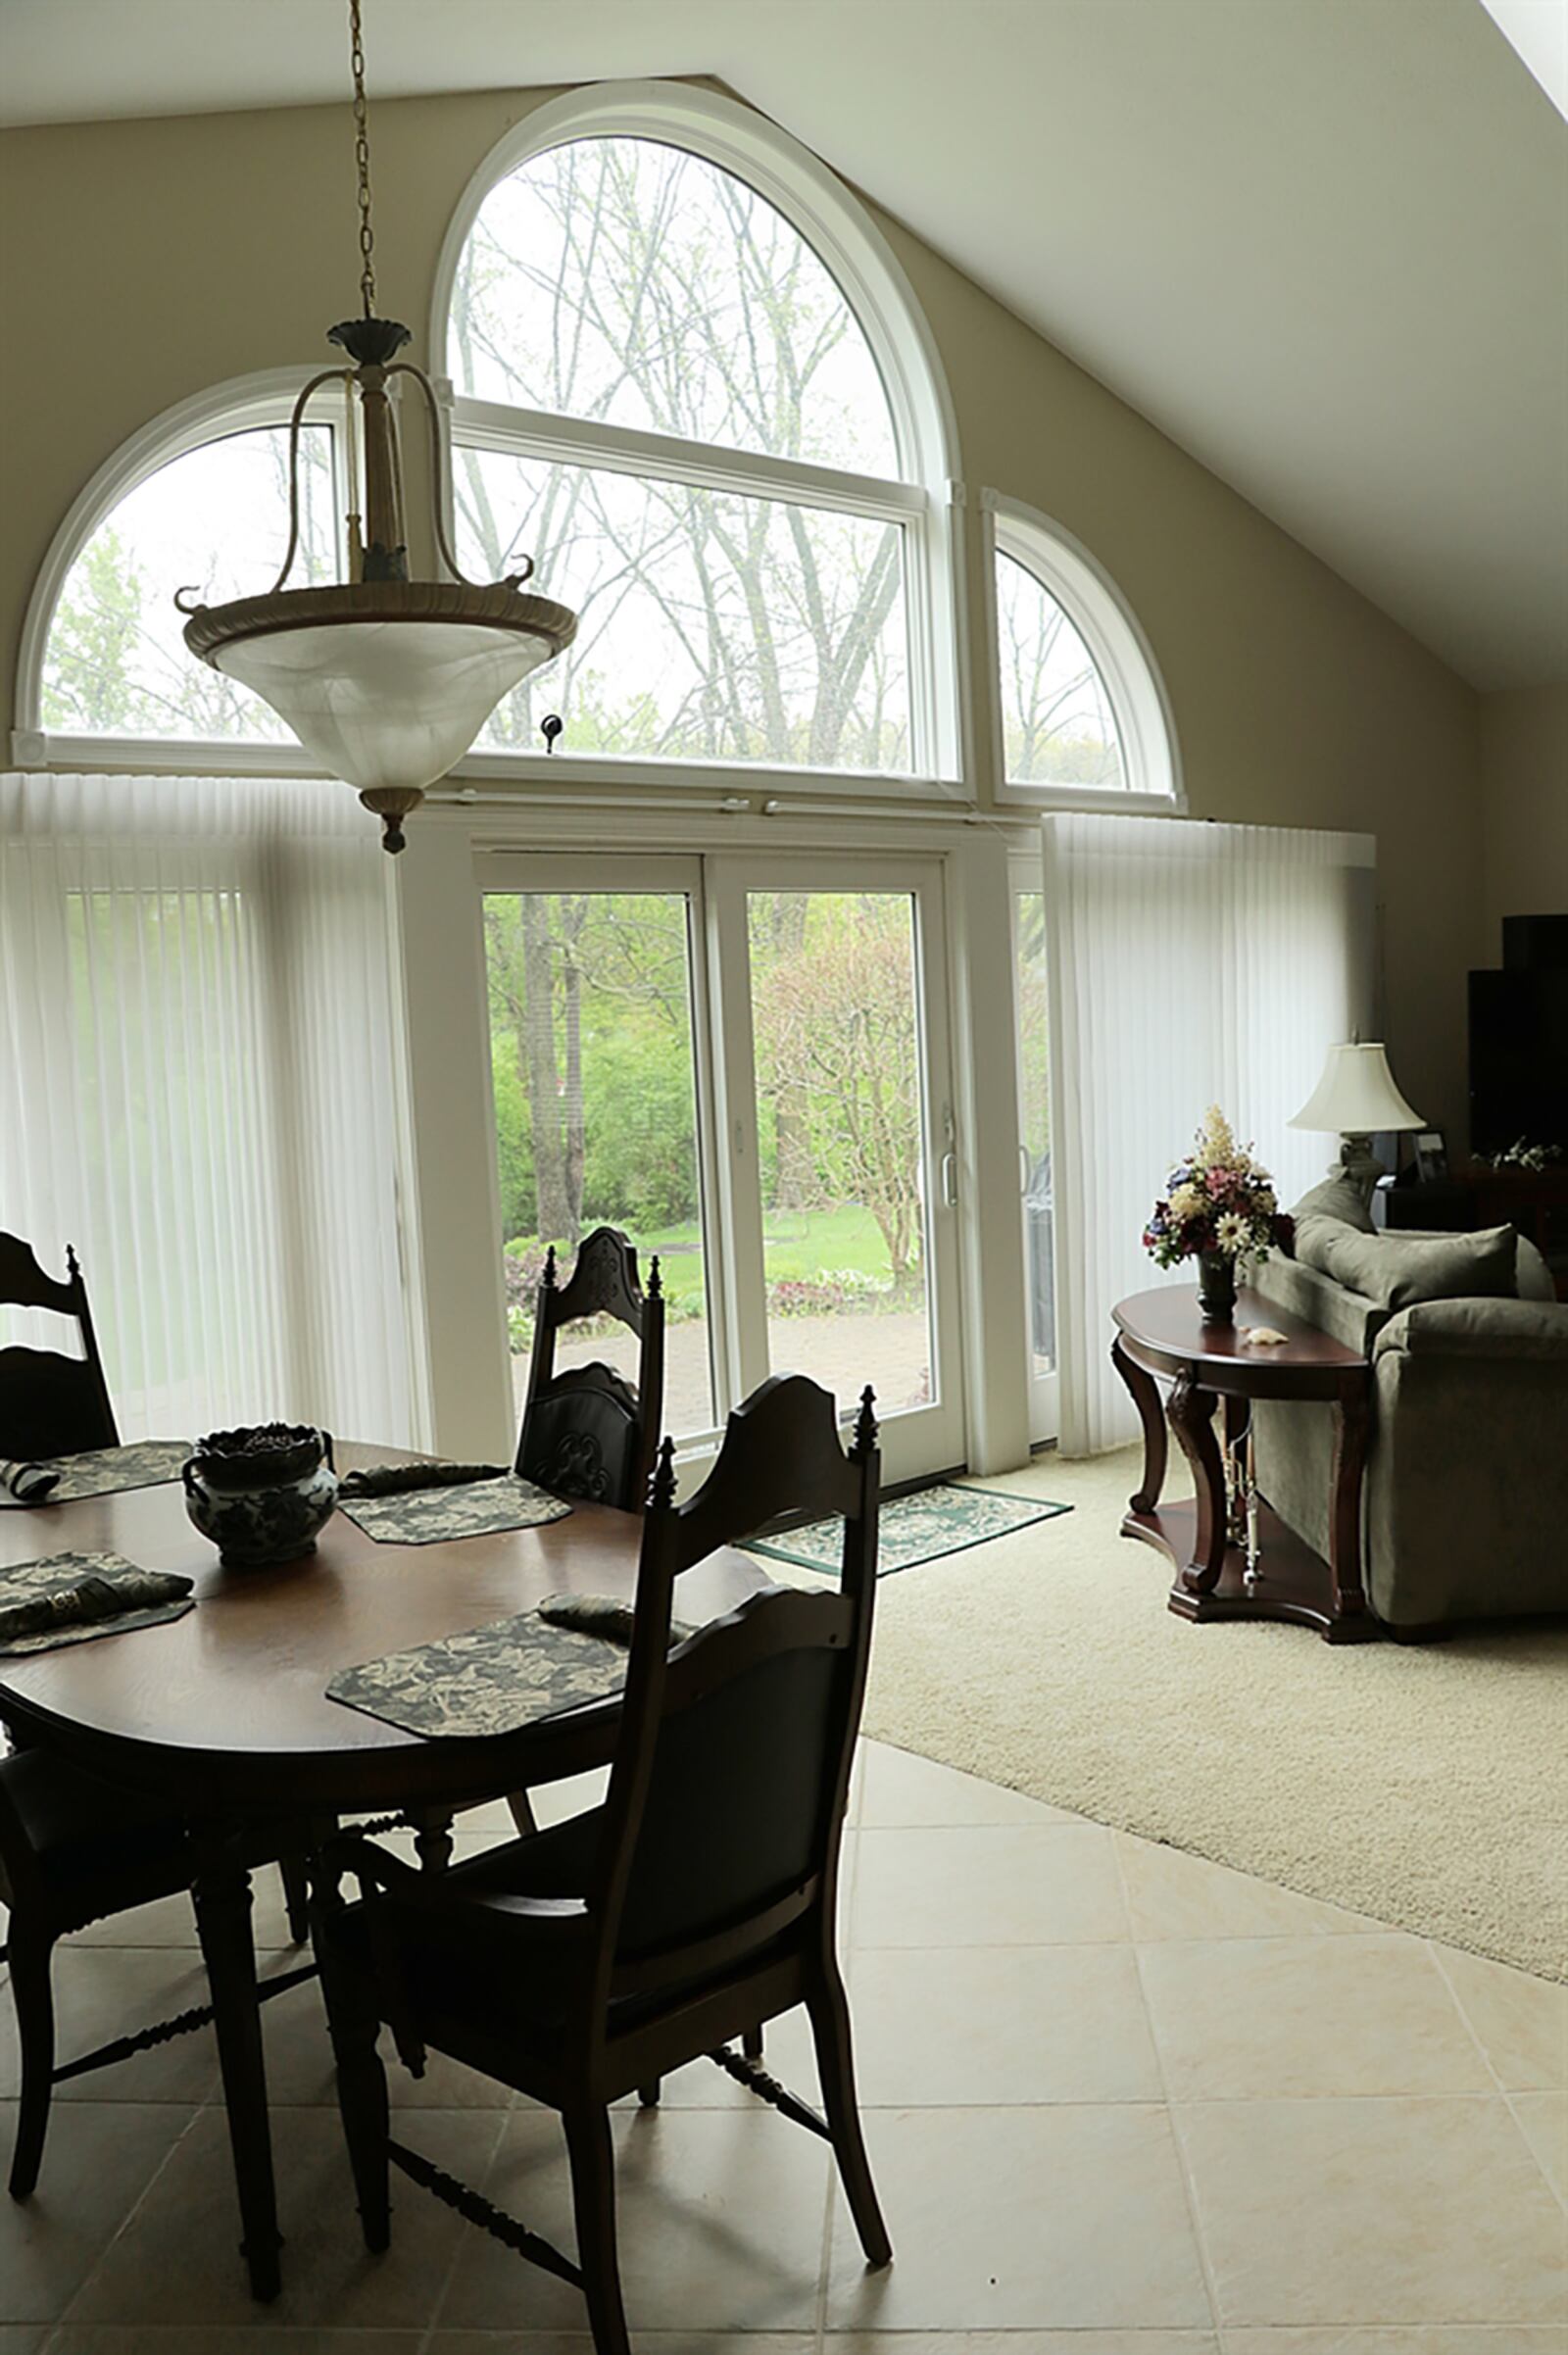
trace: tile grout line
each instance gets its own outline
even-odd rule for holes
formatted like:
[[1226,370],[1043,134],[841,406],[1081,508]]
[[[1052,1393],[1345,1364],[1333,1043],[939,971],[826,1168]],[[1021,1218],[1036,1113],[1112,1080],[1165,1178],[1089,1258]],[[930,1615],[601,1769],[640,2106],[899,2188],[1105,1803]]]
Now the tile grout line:
[[[1568,2181],[1560,2190],[1536,2151],[1525,2130],[1516,2106],[1517,2093],[1504,2089],[1502,2096],[1513,2122],[1528,2149],[1545,2179],[1548,2192],[1555,2197],[1568,2216]],[[1552,2088],[1527,2089],[1527,2091],[1543,2090],[1549,2096]]]
[[[66,2326],[82,2297],[101,2273],[111,2254],[125,2235],[183,2142],[194,2131],[213,2102],[209,2099],[192,2105],[185,2126],[172,2137],[139,2192],[133,2197],[119,2223],[100,2248],[50,2329],[50,2338],[59,2333]],[[124,2104],[117,2106],[163,2106]]]
[[1548,2193],[1568,2212],[1568,2183],[1560,2190],[1527,2135],[1514,2104],[1514,2089],[1505,2085],[1477,2027],[1472,2020],[1462,1996],[1444,1964],[1442,1941],[1428,1939],[1423,1941],[1472,2041],[1507,2111],[1514,2128],[1532,2160],[1544,2180]]
[[1198,2199],[1176,2107],[1172,2099],[1161,2041],[1144,1977],[1140,1945],[1134,1934],[1132,1901],[1119,1841],[1112,1840],[1112,1849],[1127,1924],[1127,1943],[1132,1955],[1142,2009],[1162,2095],[1161,2105],[1177,2160],[1184,2201],[1209,2312],[1209,2322],[1216,2349],[1221,2349],[1221,2316],[1213,2269],[1200,2216]]
[[[441,2324],[442,2315],[449,2299],[466,2243],[464,2235],[470,2228],[460,2216],[458,2235],[431,2309],[430,2318],[419,2338],[416,2355],[424,2355]],[[511,2100],[498,2111],[495,2134],[476,2189],[487,2193],[510,2123],[517,2110],[518,2096],[514,2088]]]

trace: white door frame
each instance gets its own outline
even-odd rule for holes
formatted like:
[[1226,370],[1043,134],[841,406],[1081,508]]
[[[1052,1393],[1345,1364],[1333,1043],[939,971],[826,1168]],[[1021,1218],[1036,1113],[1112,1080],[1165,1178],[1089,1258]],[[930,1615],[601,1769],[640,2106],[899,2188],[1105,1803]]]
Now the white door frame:
[[[965,1461],[967,1435],[957,1211],[962,1165],[952,1054],[944,866],[940,858],[869,856],[836,849],[811,853],[720,852],[709,859],[707,877],[710,934],[716,949],[720,1033],[715,1052],[723,1125],[720,1183],[733,1224],[726,1231],[741,1307],[738,1372],[746,1394],[770,1371],[753,1046],[747,894],[787,887],[834,894],[860,890],[911,897],[915,918],[913,935],[922,1096],[924,1264],[936,1397],[931,1405],[880,1413],[884,1479],[895,1483],[953,1468]],[[841,1423],[853,1423],[858,1400],[839,1398]]]
[[[873,858],[863,853],[737,851],[709,854],[606,851],[548,854],[491,850],[473,860],[478,894],[638,891],[684,894],[691,910],[691,973],[703,1215],[717,1428],[681,1436],[681,1459],[700,1459],[713,1449],[726,1410],[755,1390],[770,1371],[750,982],[748,893],[755,890],[874,891],[909,895],[914,910],[915,986],[920,1026],[926,1278],[937,1397],[931,1406],[901,1410],[883,1418],[883,1464],[892,1482],[948,1469],[965,1460],[964,1381],[956,1210],[958,1197],[957,1110],[952,1078],[943,862],[935,857]],[[954,1178],[946,1199],[938,1180],[946,1152]],[[858,1400],[840,1398],[841,1421],[853,1423]],[[487,1105],[493,1159],[493,1102]]]
[[[577,797],[501,807],[436,806],[419,812],[410,857],[394,863],[413,1142],[409,1210],[418,1280],[410,1308],[433,1404],[429,1444],[455,1457],[501,1460],[513,1445],[505,1308],[496,1242],[499,1218],[480,896],[474,884],[525,889],[556,857],[605,852],[659,860],[737,854],[766,861],[789,855],[866,859],[877,874],[909,859],[941,871],[949,969],[948,1017],[959,1129],[958,1212],[966,1422],[954,1457],[981,1476],[1027,1460],[1026,1331],[1018,1168],[1017,1066],[1013,1033],[1008,849],[1025,846],[1023,830],[955,813],[925,823],[876,816],[730,813],[648,805],[598,808]],[[700,1052],[710,1055],[716,1008],[707,1005]]]
[[[1024,1366],[1027,1387],[1030,1445],[1035,1447],[1056,1439],[1059,1431],[1059,1332],[1056,1357],[1049,1374],[1035,1372],[1032,1326],[1032,1306],[1025,1306]],[[1022,1060],[1021,1009],[1015,985],[1013,1001],[1014,1022],[1014,1051],[1018,1064],[1018,1154],[1020,1173],[1020,1232],[1022,1239],[1025,1290],[1030,1292],[1031,1274],[1024,1198],[1027,1184],[1027,1146],[1023,1134],[1024,1086]],[[1014,853],[1009,860],[1009,936],[1015,974],[1017,963],[1017,902],[1024,894],[1043,896],[1043,877],[1038,857]]]

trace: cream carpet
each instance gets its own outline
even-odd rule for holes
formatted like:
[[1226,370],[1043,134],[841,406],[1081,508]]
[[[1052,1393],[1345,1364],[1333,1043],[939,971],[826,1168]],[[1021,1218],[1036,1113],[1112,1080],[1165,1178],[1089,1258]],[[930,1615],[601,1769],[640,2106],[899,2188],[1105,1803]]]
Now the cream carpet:
[[1134,1450],[1078,1464],[1048,1455],[1028,1470],[980,1485],[1072,1502],[1076,1511],[878,1584],[876,1636],[864,1725],[866,1734],[1109,1824],[1545,1977],[1568,1979],[1568,1628],[1487,1631],[1421,1647],[1384,1643],[1331,1648],[1306,1629],[1257,1623],[1192,1626],[1166,1611],[1170,1571],[1162,1555],[1116,1533],[1141,1458]]

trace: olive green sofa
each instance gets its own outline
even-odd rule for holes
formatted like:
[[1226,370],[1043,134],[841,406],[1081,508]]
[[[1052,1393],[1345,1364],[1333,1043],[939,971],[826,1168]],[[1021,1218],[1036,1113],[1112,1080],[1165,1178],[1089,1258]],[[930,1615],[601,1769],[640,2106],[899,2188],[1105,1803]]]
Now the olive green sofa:
[[[1568,1305],[1558,1305],[1544,1261],[1532,1244],[1505,1231],[1513,1262],[1489,1296],[1425,1299],[1397,1306],[1422,1281],[1389,1281],[1390,1255],[1420,1237],[1372,1235],[1369,1221],[1348,1224],[1349,1246],[1307,1219],[1346,1206],[1333,1188],[1319,1188],[1298,1208],[1298,1251],[1354,1269],[1366,1290],[1354,1289],[1320,1266],[1275,1252],[1252,1279],[1262,1296],[1372,1358],[1373,1425],[1363,1496],[1363,1560],[1371,1607],[1396,1636],[1417,1637],[1462,1621],[1568,1611]],[[1259,1402],[1253,1408],[1257,1485],[1284,1521],[1321,1554],[1328,1554],[1334,1411],[1327,1404]]]

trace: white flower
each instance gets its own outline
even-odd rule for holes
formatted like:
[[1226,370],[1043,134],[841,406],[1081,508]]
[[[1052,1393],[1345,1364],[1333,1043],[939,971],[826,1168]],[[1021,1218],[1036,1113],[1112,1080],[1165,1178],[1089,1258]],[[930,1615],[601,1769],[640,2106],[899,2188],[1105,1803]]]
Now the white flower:
[[1219,1249],[1226,1253],[1238,1255],[1248,1249],[1251,1240],[1250,1222],[1244,1214],[1234,1211],[1223,1212],[1217,1223],[1216,1234]]
[[1172,1216],[1179,1222],[1202,1216],[1207,1208],[1207,1198],[1201,1190],[1192,1184],[1176,1188],[1171,1194],[1169,1205]]

